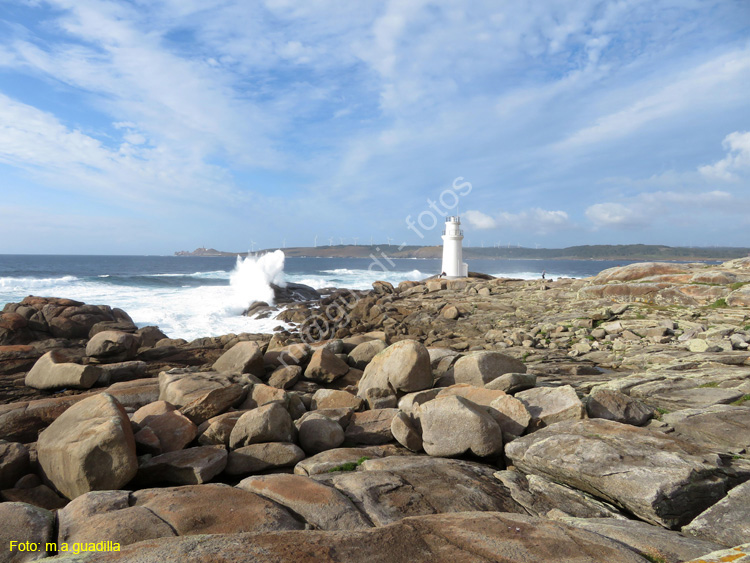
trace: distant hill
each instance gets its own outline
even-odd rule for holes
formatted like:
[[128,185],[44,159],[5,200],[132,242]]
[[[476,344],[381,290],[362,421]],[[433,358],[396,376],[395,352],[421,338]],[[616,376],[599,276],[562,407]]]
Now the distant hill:
[[[750,255],[750,247],[673,247],[662,245],[635,245],[586,245],[555,249],[536,249],[520,247],[463,247],[464,259],[572,259],[605,260],[679,261],[726,260],[743,257]],[[282,249],[288,257],[313,257],[368,258],[372,255],[379,256],[381,252],[392,258],[440,258],[442,254],[442,246],[404,246],[400,248],[395,245],[383,244],[379,245],[340,245],[309,247],[291,247]],[[184,251],[174,252],[178,256],[198,256],[209,257],[248,256],[248,252],[229,252],[208,248],[200,248],[193,251]],[[277,250],[274,248],[261,250],[254,254],[259,254]]]

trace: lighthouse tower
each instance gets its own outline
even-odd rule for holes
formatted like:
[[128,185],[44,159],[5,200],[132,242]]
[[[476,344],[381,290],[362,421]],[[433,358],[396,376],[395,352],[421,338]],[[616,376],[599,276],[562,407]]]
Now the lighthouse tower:
[[468,273],[468,265],[462,262],[462,248],[463,232],[460,228],[460,217],[456,216],[446,217],[445,228],[442,236],[443,242],[443,248],[442,271],[447,278],[467,277]]

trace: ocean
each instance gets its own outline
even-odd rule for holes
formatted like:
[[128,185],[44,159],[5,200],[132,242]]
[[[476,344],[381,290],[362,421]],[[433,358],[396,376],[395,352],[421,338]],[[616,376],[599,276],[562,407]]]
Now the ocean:
[[[273,295],[269,283],[297,282],[319,288],[330,287],[369,289],[374,280],[387,280],[395,285],[404,280],[419,280],[440,273],[441,263],[438,259],[332,258],[285,257],[280,250],[257,258],[237,259],[230,257],[0,255],[0,310],[6,303],[19,301],[29,295],[70,298],[90,304],[103,304],[124,309],[138,326],[157,325],[168,337],[190,340],[201,337],[244,332],[270,332],[281,323],[272,319],[253,319],[241,316],[241,312],[253,301],[271,299]],[[538,279],[545,270],[548,278],[592,276],[604,269],[629,263],[624,261],[548,260],[473,260],[469,262],[470,270],[502,277]]]

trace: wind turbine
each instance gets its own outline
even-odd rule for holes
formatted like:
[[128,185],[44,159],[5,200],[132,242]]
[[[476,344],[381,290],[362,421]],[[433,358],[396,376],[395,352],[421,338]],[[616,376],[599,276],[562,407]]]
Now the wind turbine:
[[358,237],[353,237],[355,247],[356,245],[357,247]]
[[373,236],[371,236],[370,239],[370,246],[373,246]]
[[387,238],[387,242],[389,247],[391,246],[391,241],[394,240],[390,237],[385,237]]
[[254,248],[257,243],[256,242],[251,240],[251,253],[254,253],[255,249],[256,248]]
[[329,246],[332,246],[333,244],[333,237],[329,237]]
[[314,247],[317,247],[317,243],[318,235],[315,235],[314,238]]
[[283,248],[286,248],[286,239],[283,239],[282,244]]
[[343,245],[344,245],[344,237],[339,237],[340,241],[340,244]]

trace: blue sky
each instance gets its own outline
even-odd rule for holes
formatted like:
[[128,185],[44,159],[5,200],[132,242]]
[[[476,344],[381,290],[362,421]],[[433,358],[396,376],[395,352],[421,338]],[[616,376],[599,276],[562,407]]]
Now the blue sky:
[[549,247],[583,244],[643,243],[750,246],[750,2],[744,0],[483,1],[252,0],[0,0],[0,253],[166,254],[200,246],[239,251],[262,247],[322,244],[386,239],[413,244],[439,244],[440,226],[429,228],[440,212],[461,211],[468,245],[516,244]]

